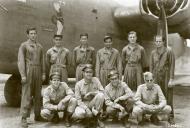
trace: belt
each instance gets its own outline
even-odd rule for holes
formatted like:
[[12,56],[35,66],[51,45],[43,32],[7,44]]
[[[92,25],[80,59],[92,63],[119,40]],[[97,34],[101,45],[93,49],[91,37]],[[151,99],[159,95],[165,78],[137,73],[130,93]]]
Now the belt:
[[66,68],[66,65],[60,64],[54,64],[51,66],[57,66],[62,68]]
[[135,67],[139,64],[135,63],[128,63],[127,66],[131,67]]

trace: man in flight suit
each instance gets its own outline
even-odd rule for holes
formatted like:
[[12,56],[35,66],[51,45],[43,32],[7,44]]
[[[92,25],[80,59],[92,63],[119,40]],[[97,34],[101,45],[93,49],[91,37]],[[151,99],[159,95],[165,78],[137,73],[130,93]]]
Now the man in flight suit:
[[169,123],[171,124],[175,124],[174,118],[173,103],[173,90],[174,82],[173,84],[175,66],[175,56],[171,48],[169,47],[164,46],[164,42],[163,37],[158,35],[159,36],[155,36],[155,41],[156,49],[152,51],[150,58],[150,70],[153,74],[155,78],[155,83],[157,83],[161,88],[167,100],[167,102],[172,108],[171,115],[170,113]]
[[43,97],[43,108],[41,112],[41,116],[45,119],[49,121],[55,122],[55,123],[59,121],[58,111],[59,112],[64,112],[65,119],[66,123],[66,126],[69,127],[71,126],[71,118],[74,111],[77,105],[77,101],[74,97],[74,93],[71,88],[69,88],[67,84],[64,82],[60,82],[61,76],[62,75],[58,72],[53,72],[50,76],[51,82],[50,80],[50,85],[44,90]]
[[74,48],[73,53],[73,64],[75,68],[76,66],[76,80],[78,81],[82,79],[83,79],[83,72],[82,70],[85,64],[92,64],[94,67],[95,63],[95,49],[93,47],[89,46],[88,39],[88,34],[86,33],[82,33],[84,34],[80,34],[80,45]]
[[48,76],[50,74],[52,74],[52,70],[55,68],[59,68],[59,72],[60,72],[62,77],[61,78],[60,80],[66,82],[68,82],[68,77],[67,68],[70,64],[70,54],[68,49],[62,46],[62,40],[63,36],[61,35],[54,35],[53,41],[55,45],[47,51],[46,56],[46,69],[47,74],[46,76]]
[[22,87],[22,91],[21,106],[20,110],[22,118],[21,122],[22,126],[22,127],[27,128],[28,126],[27,121],[26,119],[30,116],[31,106],[32,98],[34,102],[34,110],[35,120],[40,122],[41,118],[40,114],[42,102],[41,99],[41,95],[42,81],[46,80],[45,79],[44,61],[43,54],[43,49],[41,45],[36,41],[37,35],[37,29],[32,27],[27,29],[27,35],[28,39],[26,42],[22,43],[19,49],[18,56],[18,67],[21,77]]
[[99,50],[98,51],[96,57],[96,77],[98,77],[99,78],[101,83],[103,86],[104,87],[109,83],[108,76],[109,72],[112,70],[117,70],[119,73],[119,77],[121,80],[122,74],[122,65],[120,56],[119,51],[114,48],[112,48],[112,37],[110,36],[105,36],[104,39],[104,43],[105,47]]

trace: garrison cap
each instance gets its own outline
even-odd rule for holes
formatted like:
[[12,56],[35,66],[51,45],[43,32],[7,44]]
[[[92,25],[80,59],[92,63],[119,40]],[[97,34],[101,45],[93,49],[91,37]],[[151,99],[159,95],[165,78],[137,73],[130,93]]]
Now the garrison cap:
[[52,79],[56,77],[56,78],[61,79],[61,74],[58,72],[54,72],[50,74],[50,79]]
[[108,75],[108,78],[114,77],[118,77],[119,74],[117,70],[111,70]]
[[93,70],[93,68],[92,64],[85,64],[85,65],[82,70],[83,71],[87,70],[85,69],[89,69]]
[[80,39],[82,36],[86,36],[88,39],[88,33],[81,33],[80,35]]
[[108,35],[107,34],[104,38],[104,43],[105,41],[105,40],[110,39],[112,40],[112,37]]

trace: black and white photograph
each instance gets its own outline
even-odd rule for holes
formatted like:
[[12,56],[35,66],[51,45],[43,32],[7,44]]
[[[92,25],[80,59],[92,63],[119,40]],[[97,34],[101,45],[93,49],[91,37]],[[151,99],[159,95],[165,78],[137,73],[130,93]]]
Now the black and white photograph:
[[190,128],[190,14],[190,0],[0,0],[0,128]]

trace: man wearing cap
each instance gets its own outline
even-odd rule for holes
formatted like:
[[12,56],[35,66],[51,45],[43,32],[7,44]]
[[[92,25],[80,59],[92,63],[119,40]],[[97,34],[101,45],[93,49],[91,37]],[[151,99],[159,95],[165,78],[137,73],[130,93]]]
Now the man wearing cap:
[[75,96],[78,102],[78,105],[80,105],[76,108],[75,113],[73,116],[74,118],[79,119],[83,119],[87,122],[84,123],[90,128],[89,123],[91,119],[96,119],[98,127],[104,127],[104,125],[102,121],[100,121],[100,117],[104,101],[104,90],[98,78],[94,77],[93,76],[93,68],[91,64],[86,64],[83,69],[83,74],[84,78],[76,83],[75,88]]
[[137,117],[138,124],[141,125],[144,123],[144,118],[145,114],[151,114],[150,120],[155,124],[158,124],[158,121],[161,120],[167,120],[168,117],[171,111],[171,107],[170,106],[166,104],[166,100],[159,85],[158,85],[154,83],[153,74],[150,72],[145,72],[144,74],[144,78],[145,84],[139,85],[137,89],[137,91],[135,97],[136,102],[134,107],[133,110],[132,114],[136,119]]
[[145,49],[136,42],[137,40],[137,36],[135,31],[130,31],[128,34],[128,38],[129,44],[124,47],[122,51],[122,55],[123,67],[125,67],[124,74],[124,82],[126,82],[132,90],[136,91],[138,85],[142,84],[143,82],[143,76],[142,78],[143,73],[143,69],[147,67],[147,63],[146,58]]
[[71,88],[69,88],[67,84],[64,82],[60,82],[61,76],[62,75],[58,72],[53,72],[55,73],[50,74],[50,80],[51,78],[50,85],[44,90],[43,97],[43,108],[41,111],[41,115],[44,119],[57,123],[59,120],[58,112],[64,112],[64,113],[66,124],[67,127],[71,126],[71,118],[74,111],[77,105],[77,101],[74,97],[74,93]]
[[112,118],[117,117],[120,121],[120,118],[123,122],[126,128],[130,127],[129,126],[129,124],[127,123],[129,115],[132,111],[133,103],[134,105],[133,93],[129,87],[128,88],[127,84],[119,80],[119,75],[117,71],[115,70],[111,70],[108,76],[110,80],[110,82],[105,88],[105,103],[107,107],[106,109],[106,113]]
[[108,73],[112,70],[117,70],[119,73],[119,77],[121,80],[122,74],[122,65],[120,56],[119,51],[114,48],[112,48],[112,37],[110,36],[105,36],[104,39],[104,45],[105,47],[99,50],[98,50],[96,58],[96,77],[98,77],[99,78],[101,82],[104,87],[109,83],[108,77]]
[[22,127],[27,128],[28,126],[27,122],[27,118],[30,116],[32,99],[34,102],[34,112],[35,118],[34,116],[35,121],[39,121],[43,118],[40,117],[40,112],[42,103],[41,98],[41,93],[42,83],[45,79],[45,73],[43,51],[43,47],[37,41],[37,32],[36,28],[32,27],[29,27],[26,32],[28,39],[26,42],[22,43],[19,49],[18,56],[18,68],[21,76],[22,90],[22,94],[20,111],[22,119],[21,118],[21,123]]
[[173,90],[174,82],[173,84],[175,66],[175,57],[174,53],[170,47],[168,47],[164,46],[164,40],[162,36],[157,35],[154,39],[155,39],[155,43],[156,49],[152,51],[150,58],[150,71],[154,74],[155,78],[155,83],[157,83],[161,88],[167,100],[167,102],[172,108],[171,115],[170,113],[169,123],[171,124],[175,124],[174,118],[173,103]]
[[74,48],[73,53],[73,64],[76,69],[76,80],[78,81],[82,79],[83,79],[83,74],[82,70],[85,64],[92,64],[94,67],[95,63],[95,49],[93,47],[89,46],[88,41],[88,35],[87,33],[83,33],[81,34],[80,35],[80,45]]
[[61,76],[62,76],[60,80],[65,82],[69,81],[67,80],[68,78],[67,68],[70,64],[70,53],[68,49],[62,46],[62,40],[63,36],[61,35],[54,35],[53,40],[53,41],[55,45],[47,51],[46,56],[46,67],[47,77],[50,74],[52,74],[52,70],[55,68],[58,69],[61,74]]

